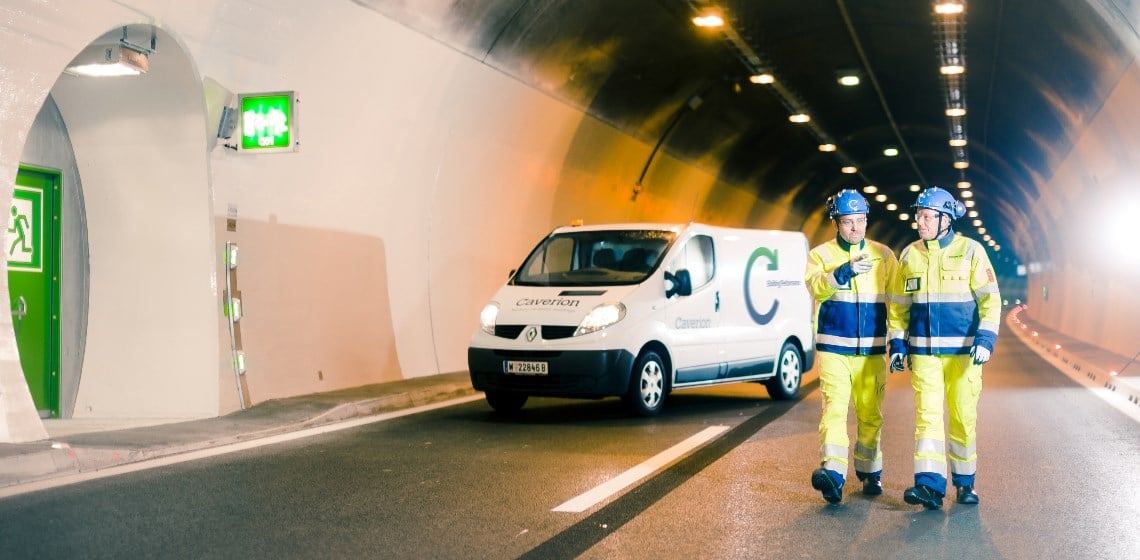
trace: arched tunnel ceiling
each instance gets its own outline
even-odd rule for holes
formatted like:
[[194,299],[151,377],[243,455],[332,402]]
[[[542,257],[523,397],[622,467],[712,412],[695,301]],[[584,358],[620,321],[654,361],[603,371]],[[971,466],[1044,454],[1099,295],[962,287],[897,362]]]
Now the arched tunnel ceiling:
[[[914,201],[911,184],[954,186],[963,179],[972,183],[979,215],[998,242],[1039,237],[1029,209],[1039,196],[1039,181],[1047,179],[1130,64],[1133,57],[1096,13],[1083,2],[1060,0],[969,2],[964,19],[966,126],[969,169],[954,169],[932,1],[864,0],[726,0],[718,3],[688,0],[476,0],[354,0],[360,4],[432,36],[524,82],[534,85],[651,144],[664,137],[663,149],[680,158],[713,167],[722,179],[754,189],[769,201],[793,191],[792,201],[803,213],[821,212],[825,199],[840,188],[873,185],[903,209]],[[740,41],[772,69],[780,86],[809,110],[814,125],[837,143],[840,153],[820,153],[818,138],[806,126],[788,122],[789,107],[772,86],[751,84]],[[876,203],[871,234],[897,248],[916,237],[908,224]],[[740,42],[727,39],[724,31],[696,28],[690,18],[711,5],[722,9]],[[851,88],[838,85],[836,71],[851,68],[862,71],[862,84]],[[857,175],[841,174],[843,159],[860,168]],[[882,155],[888,145],[901,149],[896,158]],[[957,229],[974,235],[974,228],[964,224]],[[701,101],[693,110],[689,103],[696,95]]]

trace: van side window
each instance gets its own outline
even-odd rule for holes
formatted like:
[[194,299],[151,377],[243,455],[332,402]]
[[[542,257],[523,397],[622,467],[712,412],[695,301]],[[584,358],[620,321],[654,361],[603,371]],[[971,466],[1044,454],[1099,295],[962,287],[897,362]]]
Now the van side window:
[[670,270],[675,271],[685,269],[689,271],[694,291],[713,280],[715,272],[715,258],[712,238],[706,235],[696,235],[688,240],[672,263]]

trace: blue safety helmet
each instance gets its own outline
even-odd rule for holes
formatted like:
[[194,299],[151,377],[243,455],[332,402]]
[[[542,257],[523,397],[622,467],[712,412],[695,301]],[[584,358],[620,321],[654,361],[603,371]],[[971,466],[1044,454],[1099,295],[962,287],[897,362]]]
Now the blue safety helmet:
[[916,209],[921,208],[931,209],[948,215],[952,220],[963,217],[966,213],[966,208],[963,203],[957,200],[947,190],[934,186],[923,190],[918,196],[912,207]]
[[827,208],[830,218],[834,219],[840,216],[855,214],[865,214],[869,213],[869,205],[865,198],[858,192],[852,189],[844,189],[835,195],[827,198]]

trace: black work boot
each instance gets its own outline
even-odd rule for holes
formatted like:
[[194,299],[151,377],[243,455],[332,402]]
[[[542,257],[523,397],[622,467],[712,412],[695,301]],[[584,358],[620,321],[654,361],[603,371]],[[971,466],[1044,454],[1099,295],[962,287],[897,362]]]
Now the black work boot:
[[909,504],[916,505],[922,504],[926,509],[941,509],[943,504],[942,499],[944,495],[927,486],[923,485],[919,485],[907,489],[904,493],[904,501]]
[[869,476],[862,480],[863,484],[862,493],[869,496],[873,496],[882,495],[883,489],[880,477],[876,476]]
[[957,494],[957,502],[960,504],[968,504],[973,505],[979,503],[979,496],[974,490],[972,486],[956,486]]
[[836,504],[840,502],[842,494],[840,486],[836,484],[826,469],[821,468],[814,470],[811,477],[812,487],[821,492],[824,499],[831,504]]

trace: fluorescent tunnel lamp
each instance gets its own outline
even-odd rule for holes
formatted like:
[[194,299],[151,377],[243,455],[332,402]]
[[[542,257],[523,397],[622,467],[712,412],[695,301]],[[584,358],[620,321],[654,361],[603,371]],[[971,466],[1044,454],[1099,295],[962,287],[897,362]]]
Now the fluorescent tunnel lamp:
[[102,77],[127,76],[136,76],[147,72],[149,62],[148,55],[144,52],[122,44],[113,45],[92,45],[83,50],[65,69],[65,73],[75,76]]

